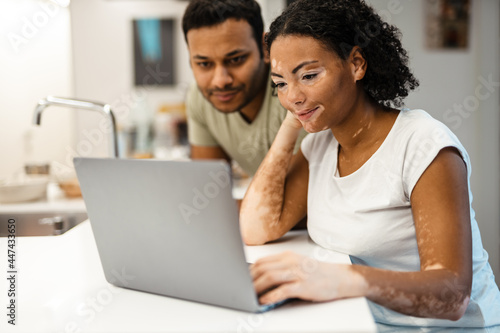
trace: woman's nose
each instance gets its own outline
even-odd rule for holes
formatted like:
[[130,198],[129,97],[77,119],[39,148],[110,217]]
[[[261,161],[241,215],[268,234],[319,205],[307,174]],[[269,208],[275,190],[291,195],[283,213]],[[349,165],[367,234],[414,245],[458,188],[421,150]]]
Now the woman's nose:
[[302,104],[305,100],[305,95],[301,89],[297,85],[293,84],[288,84],[288,87],[287,98],[289,102],[290,103],[294,105],[298,105]]

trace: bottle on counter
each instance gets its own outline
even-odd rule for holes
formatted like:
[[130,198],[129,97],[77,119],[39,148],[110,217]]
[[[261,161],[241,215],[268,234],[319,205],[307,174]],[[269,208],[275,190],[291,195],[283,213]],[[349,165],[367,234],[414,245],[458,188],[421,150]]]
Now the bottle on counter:
[[188,157],[187,149],[184,138],[185,131],[183,130],[185,122],[185,106],[182,102],[177,104],[167,104],[160,107],[154,118],[154,128],[153,151],[154,158],[165,159],[183,159]]

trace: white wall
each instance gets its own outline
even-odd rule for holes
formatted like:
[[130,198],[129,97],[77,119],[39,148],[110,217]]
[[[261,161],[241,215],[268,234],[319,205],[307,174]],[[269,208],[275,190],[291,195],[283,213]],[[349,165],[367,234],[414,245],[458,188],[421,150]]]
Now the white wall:
[[[66,110],[59,108],[47,109],[42,118],[42,127],[32,126],[32,115],[38,100],[48,95],[71,96],[73,92],[72,85],[72,68],[70,46],[70,16],[68,8],[62,8],[46,0],[1,0],[0,5],[0,156],[0,178],[9,177],[21,169],[26,161],[57,161],[64,164],[69,147],[73,147],[74,115]],[[24,148],[25,138],[31,135],[33,140],[32,153],[28,154]]]
[[[119,126],[123,127],[136,118],[134,110],[147,106],[149,114],[155,113],[161,104],[183,102],[186,88],[192,78],[189,62],[181,27],[181,17],[188,2],[182,1],[129,1],[73,0],[71,4],[73,48],[74,52],[75,90],[77,98],[97,100],[111,105],[118,119]],[[147,17],[176,19],[175,30],[176,73],[178,84],[172,88],[156,87],[135,88],[133,84],[132,19]],[[97,131],[100,115],[80,112],[78,116],[78,135],[76,152],[81,155],[107,155],[107,136],[102,139]],[[90,151],[82,144],[92,142],[93,149]],[[84,130],[93,130],[95,135],[85,135]]]

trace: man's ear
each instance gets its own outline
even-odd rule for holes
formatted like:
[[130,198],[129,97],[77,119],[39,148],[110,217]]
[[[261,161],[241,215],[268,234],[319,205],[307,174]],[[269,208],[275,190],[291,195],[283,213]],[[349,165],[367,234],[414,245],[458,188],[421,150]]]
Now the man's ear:
[[351,66],[354,79],[357,81],[361,80],[365,76],[367,68],[367,62],[365,58],[364,57],[362,50],[359,46],[354,46],[349,56],[349,62]]
[[266,64],[269,64],[270,62],[270,57],[265,40],[266,33],[264,32],[262,36],[262,45],[263,55],[263,59]]

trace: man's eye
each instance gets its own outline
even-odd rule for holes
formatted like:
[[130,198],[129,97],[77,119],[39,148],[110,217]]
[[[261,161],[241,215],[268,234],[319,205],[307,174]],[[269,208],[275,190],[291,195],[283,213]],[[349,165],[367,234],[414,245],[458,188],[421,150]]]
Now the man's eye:
[[242,62],[247,58],[245,57],[247,56],[244,55],[235,57],[229,59],[228,62],[230,64],[238,64]]
[[208,68],[210,66],[210,62],[198,62],[197,65],[198,66],[202,68]]

